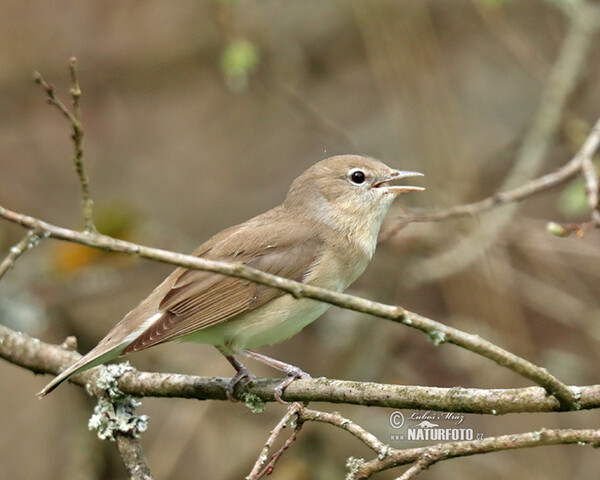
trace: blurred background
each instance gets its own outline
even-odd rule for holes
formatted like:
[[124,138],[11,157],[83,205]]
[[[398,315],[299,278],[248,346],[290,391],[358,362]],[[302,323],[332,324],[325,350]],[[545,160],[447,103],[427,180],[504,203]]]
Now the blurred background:
[[[45,101],[43,92],[31,80],[35,69],[68,101],[68,59],[78,56],[85,133],[85,162],[95,203],[95,220],[101,232],[153,246],[189,252],[214,233],[279,204],[293,179],[312,163],[337,153],[359,153],[376,157],[397,168],[424,171],[426,192],[407,196],[391,210],[384,232],[388,232],[405,210],[434,209],[474,201],[558,168],[571,158],[600,114],[600,52],[597,35],[571,21],[566,5],[576,11],[581,2],[488,0],[220,1],[0,1],[0,205],[64,226],[81,228],[79,185],[72,164],[69,125]],[[402,306],[487,339],[550,370],[568,384],[598,384],[600,298],[598,232],[558,239],[545,232],[547,221],[578,222],[588,219],[581,182],[575,181],[511,207],[467,219],[411,225],[383,238],[371,266],[350,290],[353,294]],[[76,335],[81,353],[89,349],[172,269],[166,266],[48,240],[22,258],[0,284],[0,322],[50,342],[61,343],[67,335]],[[261,350],[318,376],[402,384],[502,388],[529,386],[527,381],[487,360],[450,345],[436,346],[419,332],[377,318],[333,308],[323,318],[286,343]],[[86,427],[94,402],[79,388],[66,384],[42,402],[33,397],[49,379],[0,361],[0,479],[121,479],[127,476],[113,445],[99,440]],[[242,478],[249,472],[270,431],[286,409],[272,404],[262,415],[251,414],[241,403],[146,398],[138,411],[151,417],[143,442],[156,479]],[[556,446],[470,457],[436,465],[421,478],[586,478],[597,466],[597,452],[588,447]],[[372,458],[372,454],[350,435],[325,425],[307,424],[294,444],[277,465],[271,478],[299,480],[343,478],[347,456]],[[170,344],[129,357],[136,368],[212,376],[232,375],[231,368],[211,346]],[[546,428],[598,428],[600,415],[593,411],[547,415],[467,416],[464,425],[488,436]],[[396,448],[420,446],[414,442],[390,441],[389,409],[314,405],[327,411],[339,410]],[[25,234],[19,228],[0,221],[0,252],[5,252]],[[249,361],[254,374],[275,377],[278,373]],[[403,468],[377,476],[395,479]]]

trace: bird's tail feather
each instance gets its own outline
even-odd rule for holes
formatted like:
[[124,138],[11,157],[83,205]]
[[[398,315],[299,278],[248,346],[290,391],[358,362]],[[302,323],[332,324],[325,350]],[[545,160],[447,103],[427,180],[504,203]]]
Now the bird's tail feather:
[[94,349],[74,363],[45,386],[36,396],[40,399],[51,392],[63,382],[73,375],[77,374],[94,367],[119,357],[124,347],[120,345],[107,352],[97,351]]

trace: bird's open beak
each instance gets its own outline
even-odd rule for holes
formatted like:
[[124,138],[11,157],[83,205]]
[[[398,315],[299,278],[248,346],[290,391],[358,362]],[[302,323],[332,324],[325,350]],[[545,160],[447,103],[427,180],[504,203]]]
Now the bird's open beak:
[[396,185],[390,185],[390,181],[391,182],[408,177],[423,176],[424,174],[419,172],[411,171],[404,171],[394,170],[390,177],[379,182],[373,185],[374,188],[385,188],[387,193],[397,194],[410,192],[421,191],[425,190],[425,188],[416,186]]

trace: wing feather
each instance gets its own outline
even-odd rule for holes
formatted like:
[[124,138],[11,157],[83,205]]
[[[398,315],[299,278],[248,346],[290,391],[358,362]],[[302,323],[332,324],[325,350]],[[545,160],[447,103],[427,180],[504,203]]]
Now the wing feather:
[[[205,328],[234,319],[255,309],[284,294],[283,291],[254,283],[250,281],[204,271],[182,269],[170,288],[160,302],[157,309],[164,314],[147,329],[143,332],[123,351],[123,355],[144,349],[163,342],[179,338]],[[217,245],[212,249],[204,250],[200,256],[206,258],[239,262],[262,271],[298,281],[303,281],[318,262],[322,254],[324,242],[319,237],[292,239],[287,236],[285,244],[278,242],[262,242],[259,248],[249,252],[230,249],[228,254],[222,251],[228,245]]]

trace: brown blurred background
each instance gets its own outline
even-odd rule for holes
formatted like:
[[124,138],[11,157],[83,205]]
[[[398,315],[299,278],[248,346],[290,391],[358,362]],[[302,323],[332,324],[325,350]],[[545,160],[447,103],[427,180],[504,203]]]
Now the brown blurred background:
[[[0,205],[70,227],[81,227],[79,186],[70,159],[69,127],[30,79],[38,69],[68,101],[68,58],[78,56],[83,99],[85,160],[96,208],[96,222],[102,232],[159,247],[188,252],[215,232],[279,204],[293,179],[310,164],[333,154],[358,153],[379,157],[390,165],[424,172],[427,191],[405,199],[410,208],[442,208],[491,195],[511,176],[513,186],[529,179],[515,162],[531,127],[569,25],[567,15],[545,1],[462,0],[278,1],[35,1],[0,0]],[[397,304],[484,337],[550,370],[569,385],[598,383],[600,299],[598,232],[591,232],[582,239],[551,237],[545,230],[545,222],[586,220],[581,184],[575,182],[527,201],[494,231],[485,214],[475,219],[409,226],[381,244],[371,266],[350,291],[374,300]],[[58,344],[68,335],[77,335],[80,351],[86,351],[170,271],[169,267],[48,241],[23,257],[0,285],[0,322]],[[286,343],[261,350],[318,376],[405,384],[494,388],[528,386],[527,381],[475,355],[452,346],[435,346],[418,332],[379,319],[333,308],[326,316]],[[33,396],[49,379],[0,361],[0,479],[112,479],[127,478],[113,445],[98,440],[86,427],[93,403],[80,388],[66,385],[41,402]],[[142,439],[157,479],[244,478],[284,408],[273,404],[261,415],[250,414],[241,403],[146,399],[139,411],[150,416],[150,427]],[[485,455],[439,464],[421,478],[589,478],[599,453],[588,447],[560,446]],[[342,479],[346,457],[372,455],[350,436],[329,426],[308,424],[275,469],[272,479]],[[569,161],[600,112],[600,50],[596,36],[543,162],[531,174],[546,173]],[[158,347],[129,358],[136,368],[203,375],[231,375],[231,368],[211,346],[177,344]],[[542,428],[598,428],[597,411],[550,415],[467,416],[464,424],[487,436]],[[341,411],[386,441],[390,441],[389,410],[320,405],[321,409]],[[24,234],[21,229],[0,221],[0,247],[3,253]],[[259,364],[248,364],[257,375],[278,375]],[[399,203],[387,218],[391,222],[403,212]],[[402,471],[397,469],[376,478],[396,478]],[[418,445],[391,441],[394,447]]]

